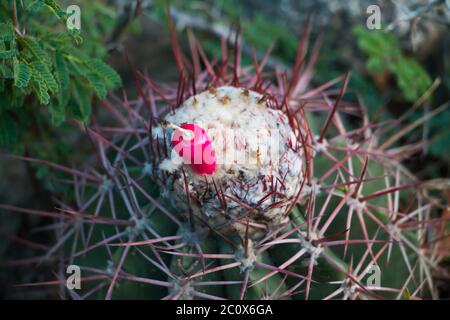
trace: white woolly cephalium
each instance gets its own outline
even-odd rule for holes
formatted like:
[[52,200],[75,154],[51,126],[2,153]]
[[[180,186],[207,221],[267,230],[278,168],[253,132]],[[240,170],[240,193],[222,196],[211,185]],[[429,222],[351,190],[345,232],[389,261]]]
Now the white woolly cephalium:
[[303,178],[303,150],[296,136],[296,132],[290,125],[287,117],[282,111],[268,108],[263,95],[243,88],[225,86],[217,88],[213,88],[189,98],[174,113],[166,115],[165,120],[170,123],[179,126],[186,123],[195,124],[205,130],[216,153],[217,163],[217,170],[211,175],[197,174],[172,148],[171,142],[173,130],[164,130],[160,127],[154,129],[153,135],[158,139],[158,143],[166,143],[169,150],[169,156],[161,161],[157,169],[157,174],[164,177],[162,187],[166,189],[164,194],[170,198],[174,206],[186,209],[187,201],[186,181],[190,196],[189,202],[195,213],[207,218],[215,227],[224,226],[226,230],[235,230],[239,233],[245,232],[247,223],[250,223],[250,232],[256,236],[262,233],[255,230],[264,226],[270,228],[287,221],[287,210],[296,197]]

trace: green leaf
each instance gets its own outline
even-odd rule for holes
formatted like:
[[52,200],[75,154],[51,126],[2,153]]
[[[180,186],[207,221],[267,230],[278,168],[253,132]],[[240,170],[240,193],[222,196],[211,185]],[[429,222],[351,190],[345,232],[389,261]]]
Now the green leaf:
[[81,37],[80,30],[74,29],[70,29],[72,30],[68,30],[69,33],[72,37],[77,45],[81,45],[83,42],[83,37]]
[[385,70],[385,64],[383,60],[377,57],[371,57],[373,58],[369,58],[366,63],[366,66],[369,72],[381,72]]
[[14,77],[13,71],[11,69],[8,65],[4,64],[0,64],[0,76],[1,74],[3,78],[9,79],[13,79]]
[[42,34],[40,40],[40,41],[49,43],[53,46],[58,48],[60,52],[63,48],[72,46],[71,37],[69,36],[71,35],[66,32],[55,32],[55,31],[51,29],[47,32]]
[[48,104],[50,100],[50,97],[48,92],[48,88],[41,76],[36,69],[32,68],[31,69],[32,84],[34,91],[38,97],[40,103],[44,104]]
[[50,92],[54,93],[58,92],[58,85],[54,77],[46,65],[42,63],[38,60],[35,60],[31,62],[31,67],[37,72],[36,76],[40,78],[39,79],[45,83]]
[[17,49],[12,49],[10,50],[6,50],[0,51],[0,59],[9,59],[17,55]]
[[10,41],[14,39],[15,37],[15,35],[13,27],[11,23],[0,23],[0,41]]
[[31,77],[31,75],[29,67],[25,64],[20,62],[15,57],[13,61],[14,79],[14,85],[19,88],[25,88],[28,84]]
[[69,70],[69,73],[74,75],[76,79],[78,76],[82,76],[85,77],[89,72],[89,70],[83,65],[76,62],[78,61],[75,61],[69,58],[67,61],[68,62],[67,66]]
[[94,73],[96,74],[104,80],[109,87],[115,88],[121,85],[121,79],[118,73],[108,65],[99,59],[91,59],[86,62],[87,67]]
[[45,1],[45,5],[51,9],[51,10],[56,16],[60,21],[61,23],[66,24],[67,19],[67,15],[66,13],[59,5],[55,0],[43,0]]
[[69,100],[70,92],[70,77],[69,72],[66,61],[64,57],[61,52],[57,51],[55,55],[55,69],[56,77],[58,81],[60,88],[58,96],[59,107],[63,107],[67,106]]
[[50,99],[50,97],[47,88],[44,83],[37,81],[34,83],[35,94],[36,93],[40,102],[40,103],[45,104],[45,105],[49,103]]
[[24,37],[22,38],[18,38],[21,43],[28,49],[35,58],[43,64],[47,66],[51,65],[51,61],[47,53],[40,47],[38,43],[34,38],[28,37]]
[[79,83],[75,83],[73,92],[73,96],[76,107],[74,110],[74,114],[77,119],[84,123],[88,123],[91,113],[91,105],[90,96],[86,89],[83,85]]
[[416,61],[412,59],[408,58],[402,58],[392,64],[391,68],[392,72],[396,75],[397,82],[406,100],[410,101],[414,101],[424,94],[431,85],[432,81],[430,77],[422,66]]
[[15,121],[10,115],[6,113],[2,113],[1,115],[0,113],[0,146],[9,147],[10,147],[14,146],[17,142],[19,138],[19,129]]
[[86,78],[88,79],[90,85],[91,85],[95,92],[97,96],[101,99],[105,99],[105,98],[107,94],[107,90],[105,86],[104,81],[98,76],[96,74],[90,73],[91,74],[87,74]]
[[44,4],[44,0],[36,0],[32,2],[26,7],[27,12],[28,11],[33,13],[41,10]]
[[49,109],[51,117],[51,121],[54,126],[59,126],[64,122],[66,117],[65,110],[65,105],[59,103],[53,102],[49,104]]
[[58,81],[61,88],[68,88],[69,84],[69,73],[66,62],[64,58],[64,57],[60,51],[57,51],[55,55],[55,70]]

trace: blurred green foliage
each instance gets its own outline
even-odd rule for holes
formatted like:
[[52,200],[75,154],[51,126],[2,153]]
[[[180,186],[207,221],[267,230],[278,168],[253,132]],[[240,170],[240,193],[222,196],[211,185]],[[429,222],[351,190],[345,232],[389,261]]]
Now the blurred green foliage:
[[[66,165],[86,158],[86,150],[75,145],[81,132],[78,128],[67,125],[67,120],[74,119],[82,124],[88,121],[95,100],[105,98],[107,90],[118,86],[122,82],[117,73],[105,63],[108,53],[105,43],[106,37],[116,27],[118,12],[107,0],[98,1],[80,0],[75,2],[68,0],[1,0],[0,5],[0,150]],[[56,189],[54,185],[57,174],[46,166],[34,163],[14,161],[0,155],[0,203],[46,209],[50,204],[49,189],[56,197],[72,189],[60,183]],[[16,215],[0,210],[0,234],[14,236],[37,227],[42,221],[42,217]],[[31,281],[32,273],[28,269],[15,273],[3,273],[0,277],[0,296],[14,297],[15,290],[10,290],[9,284]],[[24,246],[17,248],[9,238],[2,237],[0,248],[0,261],[19,257],[31,257],[37,253],[30,247]],[[68,30],[66,22],[71,12],[67,13],[66,7],[75,3],[81,8],[81,30]],[[45,233],[37,234],[42,238],[49,235]],[[35,297],[42,299],[42,292]]]
[[449,126],[450,122],[450,110],[447,109],[446,111],[442,113],[438,116],[431,119],[430,124],[430,135],[429,152],[433,155],[439,157],[450,157],[450,150],[449,146],[450,136],[450,130]]
[[[356,37],[358,46],[367,56],[366,66],[369,73],[373,74],[386,72],[394,75],[398,86],[402,93],[404,99],[408,102],[414,102],[426,95],[427,91],[431,88],[432,82],[431,78],[426,69],[414,58],[406,57],[402,51],[398,38],[394,34],[387,32],[375,30],[369,30],[360,26],[351,29]],[[450,138],[450,130],[448,126],[450,122],[450,110],[447,110],[438,116],[432,118],[427,122],[428,138],[429,142],[427,151],[432,155],[439,157],[445,156],[446,157],[450,156],[450,150],[448,147],[448,142]],[[412,122],[425,115],[429,110],[426,109],[413,112],[410,118]],[[428,97],[427,100],[432,100],[432,97]]]
[[106,98],[107,90],[118,87],[121,83],[119,75],[103,61],[107,52],[103,43],[106,34],[115,26],[115,13],[102,2],[83,1],[78,4],[82,7],[81,16],[81,30],[66,28],[66,21],[72,15],[55,0],[31,0],[17,1],[1,1],[0,8],[0,81],[0,146],[18,153],[23,153],[25,148],[35,156],[40,156],[33,153],[33,142],[50,144],[47,149],[53,148],[54,155],[45,154],[45,159],[53,159],[56,153],[63,153],[58,141],[50,141],[53,137],[52,128],[59,126],[67,119],[75,119],[85,123],[89,120],[94,95],[101,99]]
[[395,75],[397,83],[402,92],[405,99],[412,102],[420,98],[430,87],[432,82],[430,77],[427,72],[415,59],[404,56],[401,49],[398,38],[391,33],[378,30],[370,30],[361,26],[355,26],[352,30],[357,38],[357,43],[360,49],[366,53],[368,57],[366,63],[367,68],[370,73],[389,72]]

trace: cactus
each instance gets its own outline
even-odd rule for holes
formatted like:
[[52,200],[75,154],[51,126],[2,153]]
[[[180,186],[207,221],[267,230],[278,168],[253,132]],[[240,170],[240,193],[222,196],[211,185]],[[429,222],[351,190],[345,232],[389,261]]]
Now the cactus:
[[[281,72],[262,72],[268,55],[248,66],[240,66],[238,44],[231,62],[226,48],[220,62],[212,63],[195,40],[190,38],[193,64],[189,64],[174,40],[175,59],[180,70],[178,85],[155,83],[146,76],[133,72],[140,97],[133,99],[113,97],[102,105],[117,120],[113,127],[94,124],[85,130],[96,147],[96,160],[80,170],[58,167],[71,176],[74,192],[73,201],[61,201],[57,212],[45,214],[55,217],[56,244],[41,259],[57,258],[62,271],[68,265],[80,265],[82,273],[81,290],[63,292],[77,299],[99,298],[130,299],[401,299],[407,291],[413,296],[437,297],[430,272],[440,259],[434,252],[433,205],[420,192],[420,181],[400,163],[416,150],[418,146],[395,144],[410,128],[390,134],[400,123],[376,123],[367,116],[362,104],[343,102],[350,75],[345,75],[318,87],[312,87],[310,82],[318,52],[316,45],[307,64],[308,31],[301,38],[295,63],[289,77]],[[186,122],[202,128],[199,139],[213,147],[211,167],[202,167],[203,157],[197,167],[186,161],[187,157],[176,152],[173,141],[174,134],[187,131]],[[245,161],[224,160],[227,152],[246,152]],[[276,136],[278,154],[272,154],[266,138]],[[350,124],[343,114],[355,115],[358,119]],[[230,144],[224,143],[229,132],[236,133]],[[63,284],[64,280],[59,276],[52,284]],[[377,276],[380,281],[369,281],[370,276]]]

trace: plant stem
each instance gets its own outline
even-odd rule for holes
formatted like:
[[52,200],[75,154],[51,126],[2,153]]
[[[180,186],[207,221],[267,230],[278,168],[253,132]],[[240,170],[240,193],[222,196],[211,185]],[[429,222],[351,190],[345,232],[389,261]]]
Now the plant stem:
[[17,30],[19,27],[19,20],[17,18],[17,9],[16,0],[13,0],[13,12],[14,28],[15,26]]
[[13,0],[13,20],[14,26],[17,32],[19,32],[19,24],[18,20],[17,9],[16,0]]

